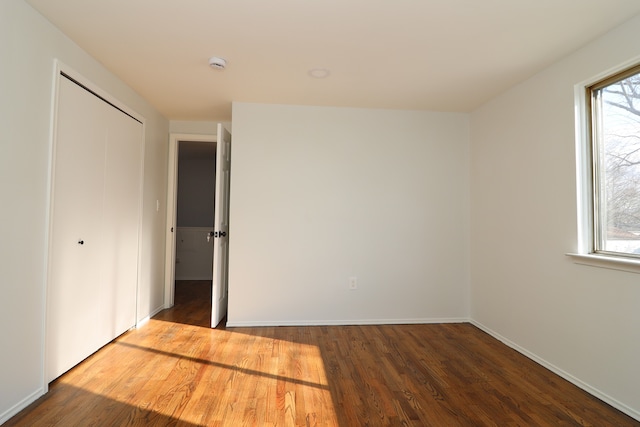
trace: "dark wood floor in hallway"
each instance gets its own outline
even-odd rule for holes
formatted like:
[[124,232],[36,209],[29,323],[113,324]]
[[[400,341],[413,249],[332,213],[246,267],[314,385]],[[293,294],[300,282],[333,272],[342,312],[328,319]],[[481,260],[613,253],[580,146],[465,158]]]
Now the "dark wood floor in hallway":
[[636,421],[574,386],[469,324],[234,328],[208,328],[210,309],[210,285],[205,282],[180,282],[177,287],[175,307],[162,312],[138,329],[128,332],[52,383],[48,394],[7,422],[6,426],[398,426],[639,426]]

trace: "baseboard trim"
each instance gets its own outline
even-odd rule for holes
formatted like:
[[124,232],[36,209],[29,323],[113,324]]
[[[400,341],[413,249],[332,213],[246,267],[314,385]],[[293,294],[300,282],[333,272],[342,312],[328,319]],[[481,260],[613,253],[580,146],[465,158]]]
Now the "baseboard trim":
[[40,388],[16,404],[0,415],[0,425],[1,425],[17,414],[39,398],[45,394],[46,390],[44,388]]
[[640,421],[640,412],[630,407],[592,386],[575,377],[569,373],[522,347],[479,322],[471,319],[470,323],[523,355],[539,364],[597,398],[635,419]]
[[161,306],[152,311],[149,315],[139,320],[138,321],[135,326],[137,328],[141,327],[143,325],[147,322],[154,316],[166,308],[163,304]]
[[226,326],[229,327],[263,327],[286,326],[340,326],[363,325],[386,325],[391,324],[395,325],[406,324],[426,324],[449,323],[469,323],[469,318],[417,318],[415,319],[365,319],[321,320],[269,320],[247,321],[238,321],[228,320]]

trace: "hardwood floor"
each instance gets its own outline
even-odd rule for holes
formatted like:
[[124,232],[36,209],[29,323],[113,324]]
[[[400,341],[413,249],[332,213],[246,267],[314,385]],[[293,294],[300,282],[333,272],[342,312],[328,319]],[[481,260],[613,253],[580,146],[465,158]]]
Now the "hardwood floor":
[[364,426],[640,426],[637,422],[555,375],[469,324],[321,327],[208,328],[210,310],[208,285],[203,282],[183,282],[178,285],[175,307],[162,312],[139,329],[128,332],[52,383],[48,394],[7,422],[6,426]]

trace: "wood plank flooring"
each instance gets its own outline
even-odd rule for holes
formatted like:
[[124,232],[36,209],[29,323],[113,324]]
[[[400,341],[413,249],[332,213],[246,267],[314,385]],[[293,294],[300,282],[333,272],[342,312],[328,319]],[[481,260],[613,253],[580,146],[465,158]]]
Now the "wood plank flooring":
[[640,426],[638,422],[591,396],[469,324],[322,327],[208,328],[210,286],[204,282],[180,282],[177,287],[175,307],[162,312],[139,329],[128,332],[52,383],[48,394],[7,422],[5,426],[418,426]]

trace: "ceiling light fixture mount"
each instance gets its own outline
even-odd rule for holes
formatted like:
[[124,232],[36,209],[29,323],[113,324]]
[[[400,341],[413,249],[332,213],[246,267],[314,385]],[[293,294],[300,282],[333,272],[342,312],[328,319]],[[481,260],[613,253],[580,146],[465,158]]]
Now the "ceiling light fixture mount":
[[209,60],[209,65],[213,68],[215,69],[224,70],[226,66],[226,60],[222,58],[213,56]]
[[327,78],[330,74],[330,70],[329,70],[325,68],[313,68],[308,71],[309,76],[313,78],[320,79],[322,79]]

